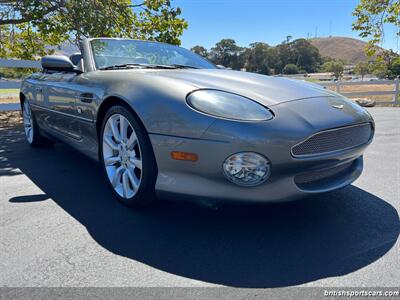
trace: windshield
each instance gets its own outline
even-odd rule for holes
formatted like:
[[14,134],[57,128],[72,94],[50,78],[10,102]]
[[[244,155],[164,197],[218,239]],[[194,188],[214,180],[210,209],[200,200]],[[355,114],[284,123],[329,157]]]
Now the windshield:
[[97,69],[107,69],[107,67],[126,65],[147,66],[145,65],[154,66],[160,65],[164,66],[200,68],[211,69],[217,68],[213,64],[200,56],[190,51],[180,47],[162,43],[123,39],[95,39],[90,41],[95,64]]

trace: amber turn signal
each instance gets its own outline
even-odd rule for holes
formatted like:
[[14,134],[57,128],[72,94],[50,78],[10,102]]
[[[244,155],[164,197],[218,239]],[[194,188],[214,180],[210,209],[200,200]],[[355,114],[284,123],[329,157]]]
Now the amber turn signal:
[[177,151],[172,151],[171,154],[171,158],[177,160],[191,161],[194,162],[198,160],[198,155],[194,153],[190,153]]

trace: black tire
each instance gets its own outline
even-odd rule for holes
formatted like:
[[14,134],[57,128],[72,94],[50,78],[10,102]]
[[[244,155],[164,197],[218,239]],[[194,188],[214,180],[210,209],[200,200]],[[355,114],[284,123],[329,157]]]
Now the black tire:
[[32,133],[32,137],[31,141],[28,137],[28,135],[26,132],[26,126],[24,121],[24,129],[26,138],[29,145],[34,148],[38,148],[40,147],[52,145],[54,142],[44,137],[40,134],[40,130],[35,116],[33,112],[30,107],[29,102],[25,101],[22,104],[22,114],[25,121],[25,110],[28,105],[29,112],[30,110],[31,122]]
[[[155,184],[158,172],[155,158],[151,143],[147,132],[139,120],[131,111],[124,107],[119,105],[117,105],[110,108],[107,112],[103,120],[99,140],[99,160],[105,178],[116,199],[127,206],[135,208],[139,208],[150,205],[156,199],[155,192]],[[111,116],[116,114],[120,114],[126,118],[132,126],[136,134],[140,149],[142,163],[142,167],[139,187],[135,194],[130,198],[121,197],[115,190],[108,177],[105,165],[103,153],[103,139],[105,127],[107,122]]]

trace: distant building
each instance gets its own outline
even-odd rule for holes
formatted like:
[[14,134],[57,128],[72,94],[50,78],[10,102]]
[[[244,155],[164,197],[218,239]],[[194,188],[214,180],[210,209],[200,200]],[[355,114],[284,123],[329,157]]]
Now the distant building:
[[353,64],[347,64],[349,65],[344,65],[344,72],[342,73],[347,74],[352,74],[354,73],[355,65]]

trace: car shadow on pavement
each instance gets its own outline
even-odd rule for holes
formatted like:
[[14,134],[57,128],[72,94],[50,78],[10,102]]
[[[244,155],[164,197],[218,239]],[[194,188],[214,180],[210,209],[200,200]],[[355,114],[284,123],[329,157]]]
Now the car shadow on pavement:
[[46,194],[11,198],[10,202],[20,205],[24,202],[41,201],[50,198],[85,227],[96,242],[111,252],[176,275],[211,283],[237,287],[257,287],[264,288],[296,285],[328,277],[344,275],[364,267],[382,257],[395,243],[399,234],[400,226],[398,213],[393,207],[382,199],[354,186],[335,192],[291,203],[268,205],[225,205],[217,211],[190,204],[164,200],[145,210],[137,211],[125,207],[114,200],[102,176],[98,165],[66,146],[56,144],[53,148],[33,149],[14,135],[12,139],[0,141],[0,172],[7,175],[20,174],[19,169]]

